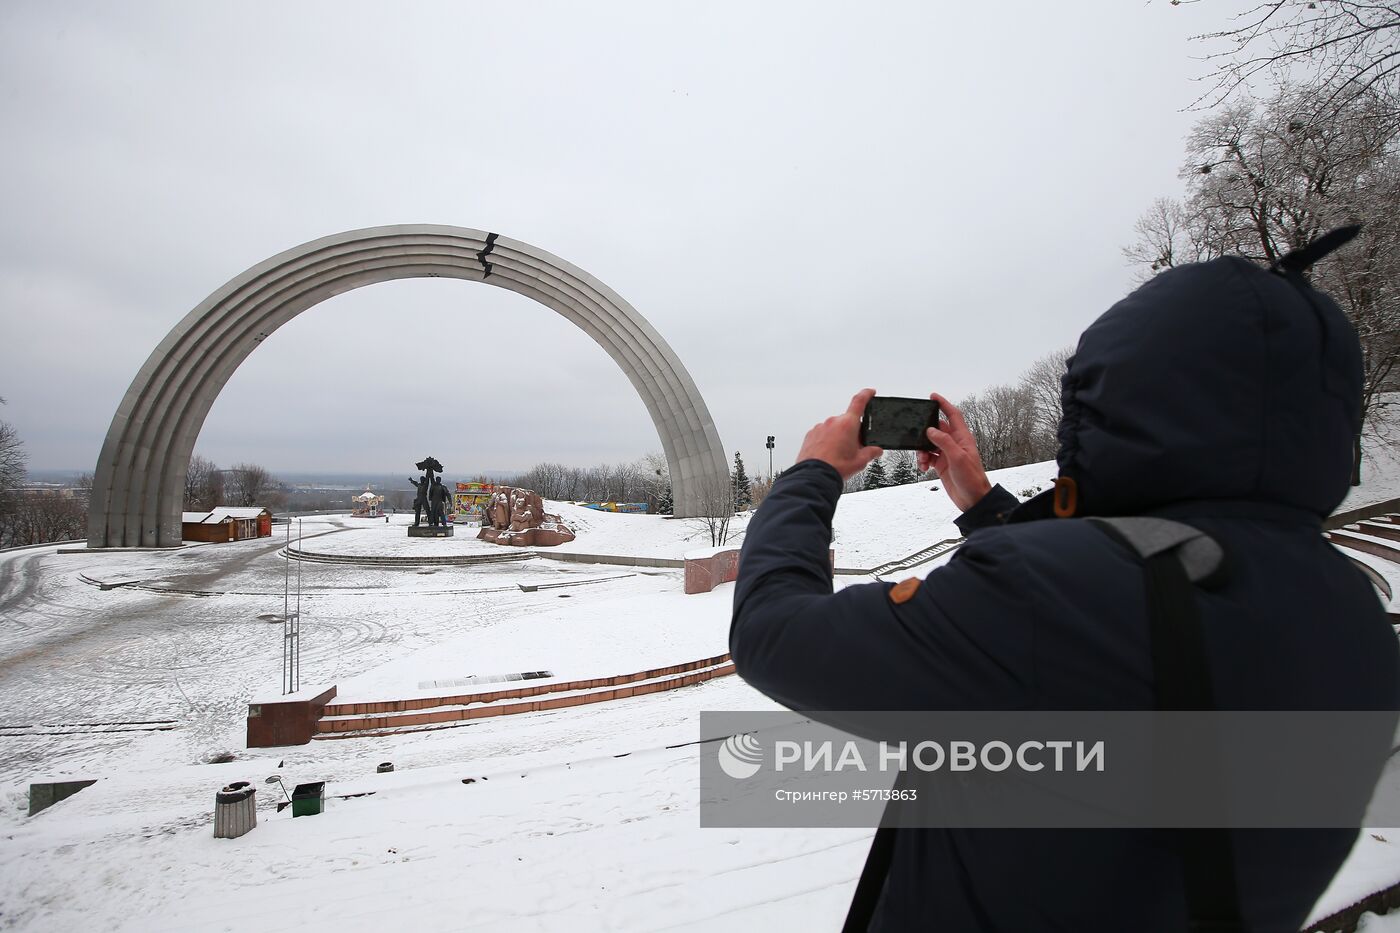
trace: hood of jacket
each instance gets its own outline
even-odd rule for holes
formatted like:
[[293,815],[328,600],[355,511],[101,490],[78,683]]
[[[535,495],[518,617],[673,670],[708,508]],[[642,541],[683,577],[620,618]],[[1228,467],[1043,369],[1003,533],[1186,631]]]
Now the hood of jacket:
[[1296,274],[1286,276],[1234,257],[1165,270],[1109,309],[1084,332],[1062,380],[1063,417],[1058,430],[1060,475],[1076,482],[1078,515],[1128,515],[1181,501],[1225,499],[1281,503],[1326,517],[1339,505],[1349,486],[1354,436],[1359,428],[1362,375],[1361,353],[1355,331],[1335,303]]

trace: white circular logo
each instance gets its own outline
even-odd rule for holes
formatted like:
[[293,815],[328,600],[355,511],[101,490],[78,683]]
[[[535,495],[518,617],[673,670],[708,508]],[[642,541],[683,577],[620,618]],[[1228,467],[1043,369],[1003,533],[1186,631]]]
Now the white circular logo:
[[762,747],[756,738],[748,734],[731,736],[722,743],[718,750],[718,761],[725,774],[734,779],[745,779],[751,777],[759,771],[762,765],[763,756]]

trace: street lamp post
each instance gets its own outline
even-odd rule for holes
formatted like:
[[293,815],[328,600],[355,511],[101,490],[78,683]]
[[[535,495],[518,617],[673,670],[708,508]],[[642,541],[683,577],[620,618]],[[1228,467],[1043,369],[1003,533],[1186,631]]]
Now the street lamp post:
[[769,435],[766,440],[766,447],[769,453],[770,464],[769,479],[770,486],[773,481],[773,452],[775,445],[775,436]]

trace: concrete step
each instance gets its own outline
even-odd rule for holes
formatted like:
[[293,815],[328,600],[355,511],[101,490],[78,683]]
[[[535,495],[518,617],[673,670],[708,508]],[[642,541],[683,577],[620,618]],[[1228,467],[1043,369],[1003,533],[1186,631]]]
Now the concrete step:
[[376,735],[413,727],[423,727],[596,703],[676,689],[734,673],[732,661],[725,655],[623,675],[451,695],[382,702],[328,704],[316,726],[317,738],[340,738],[355,735]]
[[1400,547],[1391,546],[1375,538],[1365,537],[1349,528],[1324,532],[1324,537],[1335,545],[1370,554],[1393,563],[1400,564]]
[[355,555],[322,553],[283,547],[278,552],[278,556],[311,563],[364,566],[399,567],[431,565],[444,566],[461,566],[483,564],[519,562],[538,558],[538,553],[532,550],[515,550],[496,554],[486,553],[447,555]]
[[1373,520],[1360,522],[1356,527],[1367,535],[1400,541],[1400,523],[1396,523]]

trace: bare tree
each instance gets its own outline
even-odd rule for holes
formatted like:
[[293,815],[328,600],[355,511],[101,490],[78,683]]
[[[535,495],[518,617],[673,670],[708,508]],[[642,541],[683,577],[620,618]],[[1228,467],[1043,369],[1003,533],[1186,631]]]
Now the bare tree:
[[565,488],[564,479],[565,468],[560,464],[549,462],[543,462],[507,482],[503,482],[502,485],[514,486],[533,490],[546,499],[562,500],[572,498],[572,490]]
[[648,510],[654,514],[667,514],[673,511],[673,505],[669,464],[662,452],[654,451],[644,456],[639,462]]
[[1021,375],[1020,386],[1028,396],[1032,405],[1031,422],[1031,435],[1028,440],[1030,463],[1053,458],[1058,450],[1058,427],[1063,414],[1061,382],[1074,351],[1074,347],[1065,347],[1042,356]]
[[1206,216],[1192,217],[1181,202],[1172,198],[1158,198],[1133,226],[1137,238],[1122,251],[1131,264],[1145,268],[1139,279],[1144,280],[1161,271],[1174,266],[1216,258],[1220,255],[1219,238],[1212,236]]
[[[538,464],[504,484],[533,489],[544,498],[562,501],[633,502],[650,501],[659,495],[659,489],[669,481],[664,457],[654,454],[636,461],[617,464],[600,464],[584,469],[548,462]],[[662,470],[662,478],[658,481],[657,470]]]
[[729,537],[729,525],[736,511],[734,485],[729,477],[706,476],[694,482],[700,513],[687,521],[709,534],[711,545],[717,547],[725,544]]
[[0,422],[0,490],[9,491],[16,489],[23,481],[26,474],[25,466],[27,458],[23,450],[23,444],[13,426],[6,422]]
[[94,482],[94,474],[91,472],[85,472],[81,474],[72,482],[71,487],[82,502],[86,505],[90,500],[92,487]]
[[19,490],[12,498],[10,506],[0,517],[0,543],[4,546],[21,546],[79,539],[86,535],[87,508],[84,499],[72,489]]
[[279,498],[276,484],[271,475],[266,469],[258,465],[249,463],[237,463],[228,471],[226,483],[226,497],[229,505],[245,507],[261,506],[270,507]]
[[23,444],[13,426],[7,422],[0,421],[0,502],[15,493],[24,480],[26,473],[26,464],[27,458],[23,450]]
[[1035,454],[1032,439],[1034,433],[1035,401],[1029,389],[1022,386],[997,385],[958,403],[987,470],[993,470],[1035,462]]
[[[1354,0],[1270,0],[1255,2],[1235,17],[1229,28],[1194,37],[1219,48],[1206,57],[1214,68],[1207,78],[1211,85],[1196,104],[1211,107],[1225,102],[1263,77],[1284,81],[1302,79],[1308,86],[1325,89],[1320,102],[1329,114],[1341,114],[1367,97],[1385,98],[1393,109],[1400,93],[1400,6],[1393,2],[1369,2]],[[1171,0],[1177,6],[1184,0]]]
[[[23,444],[13,426],[7,422],[0,420],[0,546],[14,545],[14,529],[20,497],[20,487],[25,478],[27,457],[23,449]],[[0,397],[0,404],[5,404],[5,400]]]
[[191,458],[186,474],[184,501],[185,511],[208,511],[223,503],[224,495],[224,476],[215,463],[197,454]]

